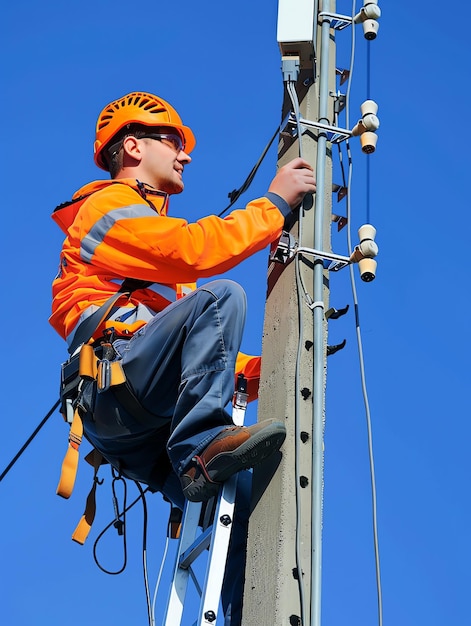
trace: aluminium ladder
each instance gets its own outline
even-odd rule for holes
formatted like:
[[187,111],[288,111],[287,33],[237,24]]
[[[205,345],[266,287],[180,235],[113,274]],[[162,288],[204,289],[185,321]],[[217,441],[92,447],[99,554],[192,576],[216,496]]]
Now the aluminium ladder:
[[[201,522],[203,503],[187,501],[183,512],[181,530],[176,559],[163,626],[180,626],[184,608],[188,582],[190,575],[200,596],[200,602],[197,619],[192,626],[214,625],[216,623],[230,537],[231,535],[237,485],[237,475],[232,475],[221,487],[213,507],[214,511],[211,523],[206,527],[206,522]],[[243,376],[239,375],[233,401],[232,418],[235,425],[243,426],[247,400],[247,381]],[[207,558],[205,578],[202,589],[191,566],[206,549],[210,549]],[[211,509],[211,500],[206,509]],[[199,532],[200,525],[204,529]]]

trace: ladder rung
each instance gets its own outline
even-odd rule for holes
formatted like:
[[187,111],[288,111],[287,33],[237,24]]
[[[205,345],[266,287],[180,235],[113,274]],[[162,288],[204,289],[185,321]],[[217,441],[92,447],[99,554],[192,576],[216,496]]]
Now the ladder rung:
[[181,556],[179,562],[179,567],[183,569],[187,569],[200,554],[209,547],[213,528],[213,525],[211,525],[203,532]]

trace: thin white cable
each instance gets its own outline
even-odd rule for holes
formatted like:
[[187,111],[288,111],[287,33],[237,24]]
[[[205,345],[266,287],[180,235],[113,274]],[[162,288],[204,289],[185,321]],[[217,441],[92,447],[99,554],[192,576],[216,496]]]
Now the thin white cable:
[[148,579],[147,555],[147,549],[143,547],[143,568],[145,588],[147,606],[148,610],[148,619],[150,626],[154,626],[152,618],[152,611],[150,599],[150,595]]
[[[374,460],[372,434],[371,415],[367,387],[361,332],[358,313],[359,307],[353,265],[349,266],[351,285],[355,312],[356,334],[359,358],[361,382],[366,417],[371,486],[372,505],[373,538],[374,544],[378,613],[378,625],[382,626],[383,622],[382,595],[380,559],[377,518],[377,504]],[[352,253],[351,220],[352,160],[349,139],[346,139],[346,145],[348,160],[347,207],[347,244],[349,257]],[[349,129],[350,91],[353,73],[355,50],[355,26],[352,20],[356,13],[355,0],[353,0],[352,5],[351,52],[349,80],[346,97],[346,125]]]
[[152,626],[156,626],[155,617],[155,609],[157,597],[166,560],[169,546],[169,532],[167,532],[167,535],[164,550],[158,575],[153,596],[152,605],[152,609],[151,613],[152,617]]
[[[376,486],[373,447],[371,417],[370,408],[367,390],[365,369],[363,353],[361,332],[358,314],[358,304],[353,265],[349,267],[355,312],[356,324],[356,334],[358,349],[362,390],[364,402],[366,417],[371,484],[372,506],[373,530],[375,562],[377,590],[378,608],[378,620],[379,626],[382,626],[383,621],[380,558],[377,521],[377,507]],[[349,181],[349,190],[351,189]],[[347,218],[349,212],[347,210]]]

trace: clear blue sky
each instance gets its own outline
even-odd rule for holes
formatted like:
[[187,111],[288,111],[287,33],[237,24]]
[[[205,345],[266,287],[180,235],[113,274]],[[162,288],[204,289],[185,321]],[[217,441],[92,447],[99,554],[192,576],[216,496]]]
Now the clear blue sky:
[[[381,122],[377,152],[371,158],[371,221],[376,227],[380,252],[376,282],[367,285],[357,282],[374,440],[385,626],[463,626],[469,623],[470,504],[469,337],[468,241],[470,226],[466,146],[462,138],[462,110],[468,106],[467,68],[470,60],[470,40],[442,3],[419,0],[413,4],[384,3],[378,39],[372,44],[371,97],[378,102]],[[3,196],[3,303],[0,314],[4,354],[1,401],[1,466],[2,470],[56,400],[65,345],[48,324],[51,282],[56,272],[62,235],[49,216],[56,205],[70,198],[82,184],[102,176],[92,161],[94,123],[100,109],[111,100],[134,90],[149,90],[171,101],[198,138],[192,164],[185,171],[186,191],[171,203],[172,213],[193,220],[226,207],[228,193],[241,184],[279,123],[283,91],[276,34],[277,0],[163,3],[84,0],[74,4],[18,0],[4,8],[1,47],[2,190]],[[90,539],[82,548],[69,539],[82,511],[92,472],[82,463],[74,496],[67,502],[54,495],[68,432],[57,412],[0,486],[2,512],[0,622],[8,626],[146,625],[147,621],[141,568],[142,510],[138,505],[129,516],[127,569],[121,576],[106,576],[93,564],[92,542],[112,516],[108,472],[100,494],[99,511]],[[367,443],[352,312],[330,325],[330,344],[347,339],[347,348],[329,359],[327,396],[324,531],[323,626],[372,626],[377,623]],[[252,354],[260,351],[267,257],[263,251],[230,274],[244,286],[249,296],[249,322],[243,348]],[[167,506],[157,494],[149,499],[148,545],[150,582],[153,587],[163,548]],[[365,156],[354,146],[353,231],[366,220]],[[365,43],[359,29],[351,112],[353,120],[366,93]],[[275,171],[276,151],[271,151],[245,200],[263,195]],[[347,273],[331,278],[331,304],[339,308],[352,303]],[[119,567],[122,547],[115,533],[108,535],[100,553],[105,567]],[[349,32],[338,34],[338,67],[348,67]],[[333,249],[341,254],[346,252],[345,231],[333,232]],[[338,1],[337,11],[351,13],[351,2]]]

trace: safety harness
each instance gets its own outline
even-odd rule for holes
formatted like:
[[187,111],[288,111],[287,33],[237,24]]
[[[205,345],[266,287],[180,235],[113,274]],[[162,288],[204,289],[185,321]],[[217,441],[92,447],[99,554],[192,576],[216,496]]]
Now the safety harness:
[[[122,297],[130,297],[133,291],[145,288],[151,283],[140,280],[126,279],[119,290],[112,296],[96,311],[79,325],[68,351],[71,356],[61,367],[61,384],[60,389],[61,411],[65,421],[70,423],[70,427],[67,451],[63,461],[59,482],[56,493],[66,499],[72,494],[77,472],[79,457],[79,449],[83,435],[83,427],[81,412],[86,410],[82,403],[82,387],[86,381],[96,381],[98,393],[112,389],[120,403],[139,421],[148,422],[151,418],[154,423],[159,419],[150,413],[139,403],[132,390],[126,383],[126,377],[120,360],[115,360],[116,353],[111,343],[112,329],[107,329],[101,340],[92,339],[96,332],[112,313],[114,304]],[[86,502],[85,510],[72,536],[73,540],[81,544],[85,542],[95,517],[96,505],[95,493],[98,482],[97,476],[100,465],[107,462],[98,450],[94,448],[84,459],[94,467],[93,485]]]

